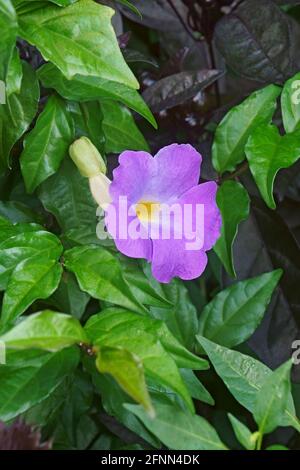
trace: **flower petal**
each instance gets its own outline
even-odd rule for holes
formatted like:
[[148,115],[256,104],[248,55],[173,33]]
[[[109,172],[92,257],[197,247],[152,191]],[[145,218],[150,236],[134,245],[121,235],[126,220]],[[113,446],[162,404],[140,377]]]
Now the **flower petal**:
[[161,149],[154,158],[156,165],[156,176],[152,183],[152,192],[157,194],[158,200],[161,202],[166,202],[171,199],[179,197],[192,187],[198,184],[200,175],[200,169],[202,158],[200,154],[189,144],[172,144]]
[[176,240],[153,240],[152,271],[153,276],[161,283],[169,283],[173,277],[178,277],[184,280],[191,280],[200,276],[203,272],[207,264],[207,257],[205,252],[201,250],[195,251],[187,251],[185,245],[185,240]]

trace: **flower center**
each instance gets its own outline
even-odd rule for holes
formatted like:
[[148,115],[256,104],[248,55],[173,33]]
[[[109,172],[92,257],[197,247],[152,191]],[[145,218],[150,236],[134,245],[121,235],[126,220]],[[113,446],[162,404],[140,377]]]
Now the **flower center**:
[[138,217],[141,222],[153,222],[155,218],[159,215],[160,204],[158,202],[141,200],[136,204],[135,208],[137,217]]

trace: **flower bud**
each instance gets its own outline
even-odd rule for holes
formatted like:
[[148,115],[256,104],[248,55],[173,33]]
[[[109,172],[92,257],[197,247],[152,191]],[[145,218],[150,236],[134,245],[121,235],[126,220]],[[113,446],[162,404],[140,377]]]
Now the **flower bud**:
[[82,176],[90,178],[98,175],[106,173],[106,165],[102,157],[97,149],[88,138],[83,136],[72,143],[69,149],[69,153],[71,158],[77,167]]

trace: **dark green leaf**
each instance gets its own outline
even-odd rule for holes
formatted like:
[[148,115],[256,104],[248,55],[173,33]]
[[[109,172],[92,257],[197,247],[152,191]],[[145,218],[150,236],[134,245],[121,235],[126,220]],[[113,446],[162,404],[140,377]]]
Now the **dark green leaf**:
[[45,310],[25,317],[14,327],[2,336],[1,339],[5,344],[8,349],[28,349],[32,348],[50,351],[57,351],[72,345],[87,342],[87,337],[83,329],[78,320],[69,315],[55,312],[49,310]]
[[270,85],[260,90],[256,91],[240,104],[229,111],[218,126],[215,135],[212,151],[212,156],[214,168],[220,173],[227,171],[233,171],[238,163],[240,163],[245,157],[244,152],[245,146],[250,135],[257,127],[270,122],[274,113],[276,106],[276,100],[280,93],[281,89],[275,85]]
[[12,94],[19,93],[21,89],[23,72],[22,67],[22,63],[19,56],[19,52],[17,48],[14,48],[8,67],[7,75],[6,80],[6,93],[7,97]]
[[209,304],[207,304],[200,316],[199,325],[199,334],[223,346],[232,347],[242,343],[248,339],[256,330],[262,319],[273,292],[282,274],[282,270],[279,269],[270,273],[263,274],[257,277],[237,283],[217,294]]
[[298,73],[288,80],[285,84],[282,92],[281,99],[281,105],[283,122],[285,130],[288,133],[294,132],[295,130],[300,128],[300,104],[299,95],[300,77],[300,73]]
[[74,139],[73,123],[67,110],[64,102],[56,96],[49,97],[49,99],[43,111],[39,116],[34,128],[26,137],[24,144],[24,149],[21,155],[21,168],[26,186],[27,192],[33,192],[40,183],[57,171],[70,145]]
[[241,184],[235,181],[225,181],[218,190],[217,197],[217,204],[221,212],[222,218],[222,222],[221,235],[214,247],[214,250],[219,257],[227,271],[232,277],[235,277],[235,273],[232,250],[232,247],[237,234],[239,224],[249,216],[250,204],[250,200],[247,192]]
[[74,275],[70,273],[64,272],[61,279],[59,286],[57,289],[47,301],[56,307],[60,311],[70,313],[74,317],[80,320],[82,316],[91,297],[79,288],[78,284]]
[[80,138],[82,136],[88,137],[91,141],[97,148],[102,155],[104,152],[104,147],[105,139],[103,131],[102,126],[103,117],[99,101],[89,101],[80,103],[74,102],[68,102],[68,109],[72,114],[73,122],[74,120],[76,138]]
[[23,63],[23,75],[20,93],[11,94],[8,98],[6,104],[0,106],[0,127],[1,131],[0,146],[0,171],[5,169],[9,164],[9,155],[12,148],[16,142],[28,128],[36,113],[39,96],[39,86],[34,72],[28,64]]
[[11,59],[16,39],[18,29],[17,16],[15,11],[11,0],[0,0],[0,28],[1,32],[0,53],[0,78],[3,82],[6,78],[8,66]]
[[235,435],[238,441],[242,444],[245,449],[250,450],[254,450],[255,446],[255,440],[251,432],[246,426],[246,425],[239,421],[236,417],[229,413],[228,417],[234,430]]
[[79,358],[79,354],[77,350],[72,348],[54,353],[49,353],[37,351],[25,351],[14,353],[12,361],[8,360],[8,365],[0,365],[0,379],[1,383],[0,392],[0,419],[5,421],[13,419],[48,397],[60,385],[67,375],[72,373],[78,364]]
[[188,369],[180,369],[181,375],[192,397],[198,400],[208,404],[212,406],[215,404],[214,399],[208,391],[200,381],[192,370]]
[[266,203],[270,208],[275,209],[276,206],[273,195],[273,187],[275,178],[279,170],[283,168],[287,168],[294,164],[300,157],[300,131],[294,133],[281,136],[276,126],[272,125],[263,125],[253,131],[249,139],[245,149],[246,155],[249,162],[250,169],[263,198]]

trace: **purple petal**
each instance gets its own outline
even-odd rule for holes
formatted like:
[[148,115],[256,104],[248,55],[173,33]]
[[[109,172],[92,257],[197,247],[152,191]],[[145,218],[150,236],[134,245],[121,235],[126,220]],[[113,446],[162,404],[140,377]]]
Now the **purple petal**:
[[212,181],[195,186],[185,193],[180,199],[180,204],[192,204],[194,207],[197,204],[204,204],[204,244],[203,249],[206,251],[210,250],[214,245],[220,236],[222,223],[220,211],[216,203],[216,195],[218,187],[216,183]]
[[205,252],[201,250],[197,251],[187,251],[185,247],[185,240],[176,240],[153,240],[152,271],[153,276],[161,283],[169,283],[173,277],[178,277],[184,280],[190,280],[199,277],[203,272],[207,264],[207,257]]
[[198,184],[200,175],[200,167],[202,160],[201,156],[190,144],[172,144],[161,149],[154,158],[157,172],[155,180],[153,182],[152,192],[157,194],[158,202],[166,202],[171,199],[179,197],[192,187]]
[[113,180],[110,186],[110,194],[114,202],[120,196],[127,196],[129,202],[134,203],[138,202],[143,196],[145,189],[148,185],[150,180],[153,178],[155,171],[155,165],[154,158],[149,153],[141,151],[124,151],[119,157],[119,165],[113,172]]
[[[136,216],[132,215],[128,215],[128,213],[120,208],[118,202],[109,205],[105,212],[105,222],[107,230],[114,239],[116,246],[120,252],[127,256],[134,258],[144,258],[151,262],[152,256],[152,242],[148,236],[148,232],[140,223]],[[128,226],[134,222],[137,232],[138,230],[143,236],[137,239],[133,239],[128,236]],[[121,217],[119,216],[121,211]]]

